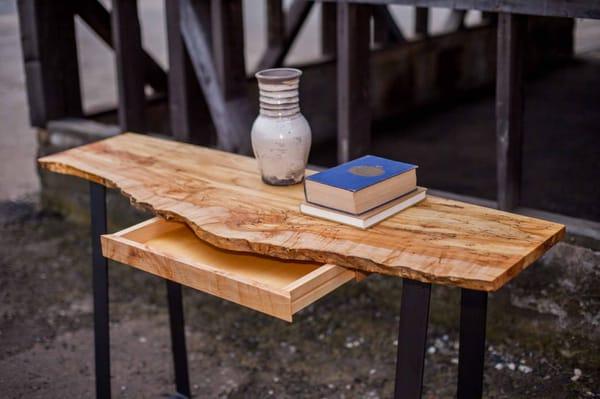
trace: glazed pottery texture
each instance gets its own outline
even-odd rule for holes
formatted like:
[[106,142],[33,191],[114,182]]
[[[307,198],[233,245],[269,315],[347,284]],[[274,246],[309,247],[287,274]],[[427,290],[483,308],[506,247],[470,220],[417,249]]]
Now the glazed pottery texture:
[[260,112],[253,125],[251,134],[253,151],[259,165],[263,181],[268,184],[275,185],[289,185],[302,182],[311,144],[311,130],[308,123],[300,111],[299,98],[299,82],[302,71],[291,68],[277,68],[260,71],[256,75],[259,87]]

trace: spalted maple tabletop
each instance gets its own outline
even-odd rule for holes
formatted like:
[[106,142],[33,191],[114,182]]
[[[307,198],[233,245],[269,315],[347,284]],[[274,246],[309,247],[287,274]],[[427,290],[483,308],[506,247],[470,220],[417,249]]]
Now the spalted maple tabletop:
[[252,252],[288,259],[310,260],[434,283],[488,291],[496,290],[533,262],[563,237],[565,230],[563,225],[433,196],[367,230],[363,230],[302,215],[298,209],[303,197],[302,185],[275,187],[262,184],[255,159],[187,144],[128,133],[39,159],[40,165],[51,171],[77,176],[120,190],[135,204],[164,217],[187,223],[200,238],[216,246],[232,250]]

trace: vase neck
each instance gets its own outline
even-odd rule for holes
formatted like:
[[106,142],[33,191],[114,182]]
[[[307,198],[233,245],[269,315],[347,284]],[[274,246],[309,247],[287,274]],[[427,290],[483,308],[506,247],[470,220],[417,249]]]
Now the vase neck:
[[299,80],[298,78],[282,82],[261,82],[259,79],[259,94],[260,114],[264,116],[276,118],[283,117],[290,117],[300,113],[299,98]]

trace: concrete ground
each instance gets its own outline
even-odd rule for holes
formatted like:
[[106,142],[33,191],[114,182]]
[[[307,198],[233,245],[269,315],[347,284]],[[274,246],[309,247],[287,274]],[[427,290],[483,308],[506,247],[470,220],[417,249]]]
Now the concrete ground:
[[[401,280],[376,276],[359,283],[350,283],[296,315],[293,325],[189,289],[184,289],[186,327],[193,394],[199,398],[388,398],[392,396]],[[0,390],[4,398],[34,398],[93,397],[93,379],[90,280],[88,228],[24,204],[0,207]],[[596,284],[600,276],[600,252],[561,243],[500,292],[490,295],[485,372],[485,398],[600,398],[600,301]],[[174,390],[164,283],[152,276],[119,264],[110,264],[112,379],[115,398],[161,397]],[[459,290],[434,286],[426,360],[425,398],[449,398],[455,395],[457,352]]]

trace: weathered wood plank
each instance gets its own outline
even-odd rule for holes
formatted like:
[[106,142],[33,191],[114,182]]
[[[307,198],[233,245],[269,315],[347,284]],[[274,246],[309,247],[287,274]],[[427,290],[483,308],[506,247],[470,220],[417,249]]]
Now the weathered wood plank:
[[244,50],[244,36],[242,6],[242,0],[212,0],[211,8],[212,14],[211,22],[212,28],[213,57],[220,83],[220,88],[226,103],[227,112],[235,130],[237,147],[236,152],[250,154],[250,129],[255,112],[248,99],[246,89],[246,70]]
[[323,2],[321,5],[321,51],[323,55],[335,57],[337,52],[337,7],[335,3],[327,3]]
[[269,46],[261,58],[258,64],[258,70],[272,68],[281,66],[295,39],[298,34],[314,3],[307,0],[294,0],[286,14],[285,34],[278,46]]
[[469,10],[473,9],[483,11],[512,13],[534,15],[600,19],[600,2],[592,0],[529,0],[525,1],[503,0],[321,0],[324,1],[333,1],[353,3],[378,4],[395,4],[416,6],[423,7],[436,7]]
[[130,130],[141,132],[145,131],[145,118],[144,114],[145,104],[144,78],[143,69],[143,55],[141,39],[141,30],[139,22],[137,7],[137,0],[112,0],[112,34],[115,53],[115,60],[117,75],[119,124],[123,131]]
[[523,120],[523,58],[525,54],[527,35],[527,16],[501,13],[498,18],[497,57],[496,102],[497,169],[498,205],[500,209],[507,210],[515,208],[519,203],[522,168]]
[[210,37],[202,23],[195,6],[199,5],[199,1],[185,0],[180,0],[180,15],[181,31],[193,68],[202,88],[217,134],[217,144],[220,148],[231,151],[249,152],[250,106],[245,97],[238,97],[227,101],[219,84],[219,75],[213,61],[213,57],[210,42]]
[[302,215],[297,209],[303,198],[303,185],[284,187],[268,186],[262,183],[255,159],[196,146],[134,134],[123,135],[39,159],[40,165],[52,171],[82,177],[120,190],[136,204],[167,218],[185,222],[202,239],[222,248],[263,254],[287,259],[308,260],[435,283],[488,291],[498,289],[538,258],[564,235],[564,225],[431,196],[422,202],[367,230],[360,230],[347,226]]
[[[179,0],[165,0],[166,21],[168,42],[169,70],[169,109],[171,133],[179,140],[202,145],[215,145],[216,138],[213,130],[208,128],[210,124],[210,114],[198,81],[194,73],[190,58],[181,36],[179,12]],[[211,3],[202,3],[209,6]]]
[[415,7],[415,33],[421,37],[425,37],[429,36],[429,9],[425,7]]
[[405,42],[406,40],[400,28],[397,24],[390,12],[387,5],[372,6],[374,24],[373,35],[374,42],[380,45],[385,45],[396,42]]
[[376,45],[383,46],[387,45],[393,41],[393,39],[387,26],[385,18],[382,14],[381,10],[383,9],[387,10],[387,6],[385,5],[372,6],[373,12],[372,24],[373,28],[373,41]]
[[452,10],[446,20],[444,24],[444,31],[451,32],[457,31],[465,28],[465,19],[467,12],[466,10]]
[[51,3],[43,0],[20,0],[18,4],[22,46],[29,108],[30,122],[35,127],[45,127],[49,120],[67,117],[77,117],[82,115],[82,108],[74,22],[74,13],[72,2]]
[[273,47],[282,45],[285,32],[285,15],[283,7],[283,0],[267,0],[267,9],[266,13],[267,23],[267,43],[268,47]]
[[[79,0],[74,3],[76,13],[98,36],[102,40],[110,47],[114,49],[113,44],[110,12],[97,0]],[[145,82],[149,85],[158,93],[167,93],[167,74],[155,59],[143,49],[143,58]],[[171,1],[166,1],[167,6]]]
[[338,30],[337,53],[337,93],[338,97],[337,112],[338,134],[338,159],[340,163],[348,161],[366,153],[370,146],[371,133],[370,129],[371,117],[369,95],[370,23],[371,7],[366,5],[348,4],[340,3],[337,7],[337,26]]
[[241,0],[212,0],[211,8],[212,16],[212,26],[213,54],[221,88],[225,99],[229,99],[246,95],[245,91],[246,71],[244,52],[244,30]]

